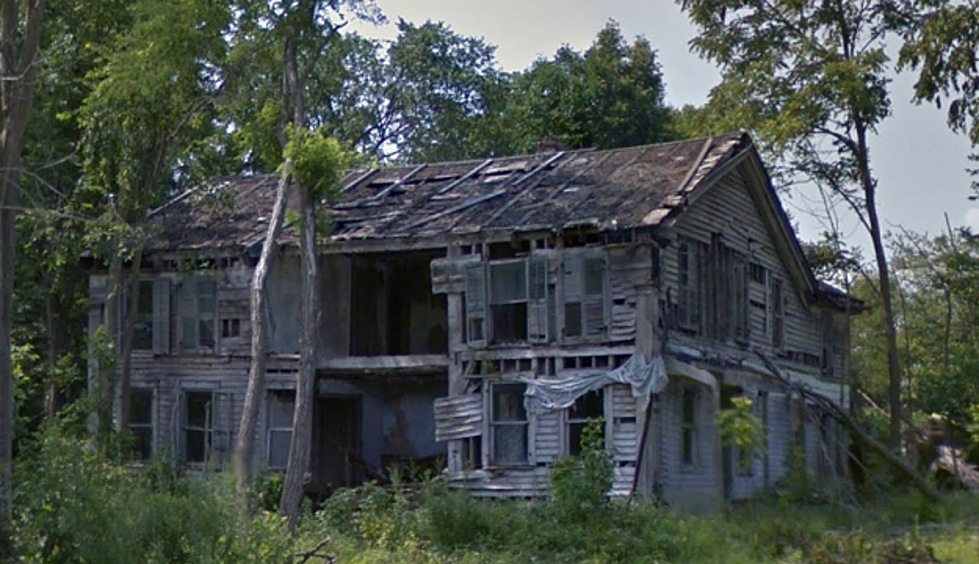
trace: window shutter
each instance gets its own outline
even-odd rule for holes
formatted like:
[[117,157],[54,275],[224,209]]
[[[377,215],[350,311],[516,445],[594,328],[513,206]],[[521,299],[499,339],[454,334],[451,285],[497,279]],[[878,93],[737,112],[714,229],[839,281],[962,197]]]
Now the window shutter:
[[749,336],[749,323],[747,270],[747,266],[742,257],[735,256],[734,260],[733,271],[734,269],[733,300],[734,338],[738,341],[746,341]]
[[548,342],[548,330],[548,261],[546,257],[532,256],[527,261],[528,303],[527,307],[528,327],[528,341],[533,342]]
[[165,278],[156,278],[153,282],[153,350],[155,355],[165,355],[170,353],[170,281]]
[[566,254],[562,261],[562,293],[564,306],[564,316],[563,337],[568,338],[581,338],[584,334],[584,314],[582,306],[583,300],[582,274],[583,266],[582,257]]
[[468,342],[472,345],[486,345],[486,307],[485,274],[484,266],[481,262],[466,265],[466,314]]
[[436,427],[435,432],[436,441],[446,441],[481,436],[483,432],[484,407],[482,394],[478,393],[439,398],[434,401],[434,411]]
[[584,260],[584,332],[587,337],[594,338],[601,338],[605,336],[607,326],[606,313],[605,276],[606,272],[605,257],[588,258]]
[[184,350],[192,350],[197,348],[198,338],[198,329],[196,280],[191,274],[182,279],[179,295],[180,343],[180,348]]

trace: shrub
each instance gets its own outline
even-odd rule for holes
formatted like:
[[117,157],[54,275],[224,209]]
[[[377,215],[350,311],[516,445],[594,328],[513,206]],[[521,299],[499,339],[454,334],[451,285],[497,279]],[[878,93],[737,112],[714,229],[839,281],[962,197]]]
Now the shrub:
[[611,453],[605,448],[603,420],[599,418],[593,418],[588,421],[582,433],[582,445],[580,455],[561,458],[552,464],[549,479],[551,505],[560,521],[589,521],[589,517],[595,515],[606,502],[613,480],[613,463]]

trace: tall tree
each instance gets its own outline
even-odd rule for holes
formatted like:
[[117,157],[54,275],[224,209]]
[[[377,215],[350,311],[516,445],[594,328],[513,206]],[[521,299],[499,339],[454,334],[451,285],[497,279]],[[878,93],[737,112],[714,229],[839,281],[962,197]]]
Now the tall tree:
[[[111,406],[115,395],[120,400],[116,424],[119,430],[128,428],[130,375],[140,286],[137,282],[142,263],[142,230],[150,209],[172,195],[178,163],[188,160],[198,140],[209,137],[214,126],[212,107],[220,88],[219,66],[224,57],[225,42],[223,35],[229,23],[229,7],[223,2],[188,0],[140,0],[130,6],[134,24],[109,45],[101,67],[90,74],[94,86],[80,109],[83,126],[82,150],[86,183],[110,199],[109,214],[124,228],[112,230],[108,260],[113,274],[108,299],[113,303],[106,316],[110,326],[118,319],[124,320],[117,333],[121,347],[117,364],[121,368],[118,386],[104,382],[105,402]],[[123,273],[122,262],[132,263],[128,277]],[[101,424],[105,433],[111,420],[103,416]],[[125,299],[122,316],[114,310]],[[112,414],[110,409],[102,409],[103,414]]]
[[45,0],[1,0],[0,5],[0,539],[10,538],[6,533],[12,516],[12,497],[13,433],[14,424],[13,371],[11,355],[12,309],[15,263],[15,220],[21,205],[20,164],[24,135],[30,116],[39,64],[38,54]]
[[723,82],[711,92],[710,110],[724,119],[754,129],[768,150],[780,158],[789,177],[804,178],[819,183],[847,202],[860,219],[871,238],[880,292],[881,326],[886,337],[889,382],[890,438],[895,447],[900,441],[902,374],[898,349],[890,272],[877,205],[878,181],[871,165],[869,141],[890,111],[884,38],[888,23],[886,3],[861,0],[679,0],[682,7],[699,29],[692,45],[702,56],[719,64],[723,71]]

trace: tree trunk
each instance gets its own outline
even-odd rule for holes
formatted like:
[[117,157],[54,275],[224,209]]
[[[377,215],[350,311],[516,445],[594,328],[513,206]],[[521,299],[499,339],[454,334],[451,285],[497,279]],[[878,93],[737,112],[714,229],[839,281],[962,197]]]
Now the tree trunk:
[[287,157],[283,164],[277,188],[272,212],[259,260],[253,275],[250,292],[251,357],[248,384],[233,457],[233,463],[238,490],[244,491],[250,484],[255,435],[260,405],[265,393],[266,369],[269,344],[268,276],[275,258],[275,245],[282,228],[289,187],[292,161]]
[[[300,350],[300,364],[297,381],[289,459],[280,504],[280,513],[286,517],[289,530],[294,530],[299,514],[303,493],[303,487],[309,466],[312,437],[312,421],[315,391],[316,333],[320,316],[318,293],[319,278],[316,248],[316,218],[315,213],[316,197],[309,186],[300,186],[301,228],[300,250],[301,254],[300,266],[303,273]],[[296,140],[305,120],[302,85],[299,78],[295,36],[286,41],[284,52],[284,65],[287,93],[292,95],[293,125]]]
[[316,253],[315,198],[308,187],[301,187],[301,268],[303,272],[300,354],[300,367],[297,377],[297,387],[288,465],[281,499],[280,512],[286,517],[289,529],[294,530],[299,513],[303,492],[303,486],[310,464],[310,455],[312,440],[312,421],[315,392],[316,332],[321,314],[317,288],[319,277]]
[[20,21],[21,12],[17,0],[1,0],[0,5],[0,108],[2,123],[0,131],[0,226],[0,556],[2,556],[12,515],[12,484],[14,413],[11,335],[13,322],[12,300],[13,296],[15,256],[15,221],[20,201],[19,170],[23,138],[32,106],[37,70],[37,55],[45,0],[28,0],[23,14],[24,20]]
[[113,417],[112,416],[115,397],[115,374],[117,353],[120,342],[119,335],[119,323],[121,319],[121,305],[123,297],[124,275],[123,259],[118,252],[119,246],[119,235],[113,237],[111,246],[113,254],[110,260],[107,292],[105,302],[103,322],[111,351],[100,351],[96,379],[92,384],[91,391],[98,400],[95,410],[96,421],[95,434],[97,447],[103,452],[107,452],[108,440],[112,430]]
[[882,236],[882,232],[876,206],[876,183],[871,174],[869,163],[869,149],[866,137],[866,126],[861,120],[855,119],[856,126],[859,168],[865,199],[870,232],[877,266],[880,291],[882,317],[887,345],[889,413],[890,418],[889,435],[891,446],[896,449],[900,449],[902,412],[901,397],[902,377],[893,308],[890,273]]
[[128,305],[125,317],[124,335],[120,354],[121,358],[121,368],[118,385],[119,409],[116,424],[116,430],[120,432],[128,429],[130,412],[130,398],[132,363],[135,335],[135,331],[141,290],[139,281],[143,252],[143,248],[140,243],[135,252],[128,279],[129,285]]

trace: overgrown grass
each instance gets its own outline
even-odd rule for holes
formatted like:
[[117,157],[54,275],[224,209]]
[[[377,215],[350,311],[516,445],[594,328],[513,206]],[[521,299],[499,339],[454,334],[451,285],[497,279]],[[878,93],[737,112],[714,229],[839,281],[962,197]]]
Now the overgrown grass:
[[979,563],[979,497],[965,494],[950,496],[936,505],[913,493],[895,494],[878,502],[848,505],[791,501],[789,497],[761,500],[733,507],[723,514],[707,517],[677,517],[670,509],[651,502],[606,501],[582,475],[603,476],[600,457],[591,459],[592,467],[565,462],[557,497],[549,501],[479,500],[436,479],[416,487],[381,487],[373,485],[338,492],[316,513],[307,512],[296,535],[289,536],[280,517],[261,509],[261,496],[252,499],[253,514],[238,499],[227,479],[179,478],[166,465],[154,465],[137,472],[106,462],[84,443],[49,433],[37,441],[29,458],[18,461],[17,512],[14,545],[21,561],[28,563],[289,563],[327,537],[331,540],[319,551],[336,557],[340,563],[444,564],[561,563],[768,563],[833,564],[932,562]]

